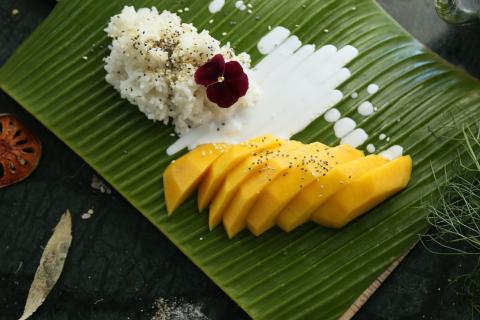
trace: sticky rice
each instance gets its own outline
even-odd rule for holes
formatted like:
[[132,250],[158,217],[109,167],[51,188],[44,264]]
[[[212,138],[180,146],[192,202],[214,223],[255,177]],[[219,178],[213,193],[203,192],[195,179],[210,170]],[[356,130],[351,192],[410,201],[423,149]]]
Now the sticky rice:
[[109,56],[105,58],[106,81],[112,85],[121,95],[146,115],[148,119],[165,123],[173,122],[177,134],[184,134],[191,128],[210,122],[225,122],[242,108],[253,106],[256,100],[257,92],[254,82],[250,80],[250,88],[245,96],[228,109],[222,109],[206,97],[206,88],[195,83],[194,72],[216,54],[221,53],[227,61],[234,60],[240,62],[246,73],[250,72],[250,56],[245,53],[236,54],[229,44],[222,45],[205,30],[200,32],[191,24],[182,23],[180,17],[168,11],[158,12],[155,7],[136,10],[132,7],[126,5],[121,13],[112,17],[105,31],[112,40]]

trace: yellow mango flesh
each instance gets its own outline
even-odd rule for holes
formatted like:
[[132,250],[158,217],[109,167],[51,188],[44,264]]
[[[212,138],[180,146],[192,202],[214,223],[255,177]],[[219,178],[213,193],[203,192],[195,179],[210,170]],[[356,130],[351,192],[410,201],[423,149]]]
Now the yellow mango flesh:
[[404,156],[389,162],[375,169],[370,171],[354,180],[347,186],[334,195],[311,215],[312,220],[324,226],[334,228],[341,228],[354,219],[368,211],[389,197],[403,189],[407,186],[410,180],[412,167],[412,159],[408,156]]
[[307,162],[305,166],[294,166],[286,171],[287,175],[280,175],[263,189],[255,203],[248,214],[247,220],[247,224],[250,231],[257,236],[263,233],[275,225],[278,215],[287,204],[305,187],[317,178],[327,173],[335,167],[340,164],[360,158],[364,155],[363,152],[347,145],[342,145],[332,148],[316,148],[310,162]]
[[230,172],[226,177],[210,206],[209,219],[209,227],[211,231],[214,228],[222,221],[223,215],[235,194],[244,181],[245,181],[255,172],[259,169],[265,166],[266,162],[273,157],[283,154],[287,154],[296,149],[302,147],[302,143],[295,141],[284,141],[280,140],[274,148],[260,152],[256,155],[251,156],[245,159]]
[[339,165],[330,171],[324,176],[318,177],[293,198],[284,208],[278,216],[277,221],[277,225],[284,230],[288,232],[292,230],[306,222],[310,219],[312,213],[335,193],[342,189],[354,179],[382,165],[386,164],[389,160],[377,155],[369,155],[369,156],[355,160]]
[[174,161],[168,166],[163,175],[163,180],[166,205],[169,216],[185,201],[187,197],[191,195],[196,188],[212,163],[224,152],[230,147],[225,144],[206,144],[201,145]]
[[226,176],[226,175],[242,161],[255,153],[260,152],[273,146],[280,140],[270,135],[265,135],[250,140],[244,143],[233,146],[214,161],[201,183],[198,192],[198,206],[200,213],[204,210],[212,200]]
[[312,155],[316,149],[322,149],[327,147],[318,143],[304,146],[284,156],[274,157],[266,163],[264,167],[257,170],[244,182],[243,182],[235,196],[230,203],[223,216],[223,223],[229,237],[231,238],[246,227],[246,218],[249,213],[251,208],[263,189],[273,181],[277,177],[288,172],[293,167],[302,166],[302,162],[306,162]]

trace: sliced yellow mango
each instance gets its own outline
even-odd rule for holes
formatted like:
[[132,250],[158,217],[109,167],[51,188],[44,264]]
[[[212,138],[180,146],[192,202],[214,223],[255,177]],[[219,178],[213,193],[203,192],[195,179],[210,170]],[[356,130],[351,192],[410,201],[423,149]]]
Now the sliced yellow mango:
[[326,146],[319,143],[306,145],[287,154],[285,156],[275,157],[269,160],[264,167],[257,170],[245,181],[242,183],[235,196],[230,203],[223,216],[223,223],[229,237],[231,238],[246,227],[246,218],[249,213],[251,208],[264,188],[276,178],[284,174],[288,174],[289,170],[296,168],[305,168],[309,160],[313,158],[313,154],[318,150],[326,148]]
[[317,178],[327,173],[337,165],[363,157],[363,152],[347,145],[342,145],[332,148],[316,148],[306,164],[298,167],[294,166],[284,174],[280,175],[263,189],[248,215],[247,220],[247,224],[250,231],[257,236],[268,230],[275,225],[278,215],[287,204],[305,187]]
[[302,143],[295,141],[287,141],[279,140],[274,148],[260,152],[245,159],[230,172],[226,177],[210,206],[209,219],[209,226],[211,231],[215,227],[222,221],[223,215],[231,200],[243,182],[249,178],[252,174],[260,169],[265,167],[265,165],[270,159],[279,157],[289,153],[294,150],[302,147]]
[[354,179],[366,173],[371,170],[386,164],[389,160],[377,155],[369,155],[369,156],[355,160],[339,165],[324,175],[318,177],[293,198],[284,208],[278,216],[277,221],[277,225],[284,230],[288,232],[294,229],[309,220],[312,213],[334,194],[347,185]]
[[389,197],[403,189],[407,186],[410,180],[412,167],[412,159],[408,156],[403,156],[370,171],[356,179],[352,180],[350,184],[331,197],[320,207],[312,214],[312,220],[324,226],[335,228],[340,228],[344,226],[352,220],[365,213]]
[[163,175],[163,180],[165,197],[168,215],[171,215],[186,199],[194,191],[212,163],[224,152],[230,147],[225,144],[206,144],[201,145],[174,161],[168,166]]
[[272,147],[280,140],[270,135],[265,135],[250,140],[244,143],[232,146],[229,150],[216,159],[209,169],[206,175],[201,182],[198,192],[198,205],[200,213],[206,208],[218,190],[228,173],[247,157]]

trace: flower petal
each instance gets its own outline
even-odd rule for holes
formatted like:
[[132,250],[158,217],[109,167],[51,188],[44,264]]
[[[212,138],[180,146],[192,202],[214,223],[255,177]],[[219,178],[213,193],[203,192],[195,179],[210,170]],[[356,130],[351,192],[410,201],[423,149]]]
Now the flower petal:
[[221,54],[218,54],[213,57],[206,63],[196,70],[194,77],[196,83],[200,85],[208,86],[218,82],[218,77],[223,76],[225,69],[225,60]]
[[225,77],[232,78],[232,79],[237,77],[244,73],[243,68],[239,62],[237,61],[230,61],[225,64],[224,78]]
[[236,88],[237,94],[240,97],[244,96],[247,92],[249,87],[249,80],[247,75],[244,71],[240,63],[236,61],[230,61],[225,64],[225,68],[224,75],[225,80],[230,86],[234,86]]
[[219,82],[208,86],[207,91],[207,96],[209,100],[215,103],[222,108],[229,108],[238,101],[239,97],[238,92],[236,87],[232,85],[227,82]]

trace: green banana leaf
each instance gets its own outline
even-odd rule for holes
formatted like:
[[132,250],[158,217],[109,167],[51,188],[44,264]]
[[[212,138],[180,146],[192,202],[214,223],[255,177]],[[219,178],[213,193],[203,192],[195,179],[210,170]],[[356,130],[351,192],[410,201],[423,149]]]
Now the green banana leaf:
[[[433,172],[439,173],[458,156],[451,147],[452,141],[442,138],[441,128],[474,122],[480,115],[480,86],[474,79],[450,66],[426,49],[398,26],[373,0],[252,0],[254,14],[234,9],[233,0],[229,0],[221,12],[213,16],[207,11],[207,0],[136,0],[62,0],[50,16],[25,42],[0,70],[0,87],[38,119],[95,169],[254,319],[337,319],[386,267],[405,252],[428,227],[419,203],[434,190]],[[360,99],[366,98],[366,86],[373,82],[380,84],[382,90],[370,100],[380,109],[373,115],[364,119],[356,113],[357,100],[346,98],[338,106],[342,114],[354,118],[370,135],[370,141],[383,149],[392,144],[401,144],[414,159],[413,180],[409,188],[340,231],[329,230],[310,223],[288,234],[275,229],[257,238],[245,232],[230,241],[221,227],[209,233],[206,215],[197,214],[195,199],[190,199],[171,219],[166,216],[162,185],[162,172],[172,158],[166,156],[165,150],[174,140],[172,128],[148,121],[105,82],[102,58],[108,54],[108,40],[103,30],[111,17],[127,4],[139,7],[152,6],[173,11],[186,7],[191,10],[180,14],[185,21],[194,23],[199,29],[208,28],[217,39],[231,42],[237,50],[249,52],[255,63],[262,59],[255,45],[271,26],[283,25],[293,31],[304,43],[344,45],[351,44],[359,49],[360,55],[349,66],[353,76],[340,87],[347,98],[353,92],[360,92]],[[331,144],[339,143],[332,133],[332,125],[320,118],[295,137],[305,142],[318,141]],[[390,142],[378,141],[378,134],[383,132],[392,138]]]

